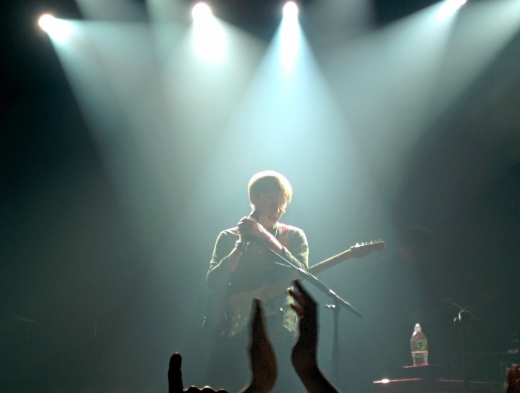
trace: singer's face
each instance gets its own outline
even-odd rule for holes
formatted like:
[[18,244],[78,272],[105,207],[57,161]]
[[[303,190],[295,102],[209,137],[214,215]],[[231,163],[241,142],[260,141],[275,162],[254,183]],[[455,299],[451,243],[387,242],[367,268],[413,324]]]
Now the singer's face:
[[287,204],[281,191],[276,189],[266,191],[256,196],[252,195],[251,200],[255,210],[259,213],[259,221],[265,228],[270,229],[276,224],[285,211]]

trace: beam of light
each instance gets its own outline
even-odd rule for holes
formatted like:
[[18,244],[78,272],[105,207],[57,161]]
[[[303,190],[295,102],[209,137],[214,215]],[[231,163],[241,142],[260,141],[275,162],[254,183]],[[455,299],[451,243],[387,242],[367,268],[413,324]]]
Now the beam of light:
[[[161,193],[168,206],[172,206],[171,200],[184,200],[182,209],[176,209],[176,218],[170,222],[184,222],[191,228],[193,220],[189,218],[199,200],[198,187],[201,181],[201,167],[220,168],[230,160],[231,156],[223,157],[219,164],[209,161],[221,140],[225,139],[225,129],[231,113],[239,107],[245,91],[265,51],[265,43],[259,39],[217,19],[218,24],[222,27],[226,40],[226,52],[222,62],[217,64],[207,62],[197,57],[193,50],[193,37],[195,26],[191,26],[190,33],[180,39],[162,70],[163,77],[159,85],[164,91],[158,94],[157,101],[166,108],[162,111],[168,115],[164,122],[158,125],[154,134],[147,131],[139,134],[139,146],[147,146],[142,156],[154,157],[154,172],[160,180]],[[204,370],[210,367],[212,358],[208,356],[197,365],[196,375],[205,376]],[[211,244],[216,240],[211,229],[201,236],[206,236],[202,243]],[[188,343],[192,338],[188,330],[178,336],[179,341]],[[165,274],[172,275],[171,267],[164,263]],[[190,238],[184,243],[191,248],[192,243]],[[212,225],[220,226],[217,220],[212,220]],[[152,118],[160,111],[153,109]],[[179,181],[172,181],[172,173]],[[243,130],[243,137],[248,134],[247,130]],[[187,188],[177,185],[188,184]]]
[[450,17],[451,16],[455,15],[460,8],[464,6],[467,2],[467,0],[445,0],[444,2],[440,4],[440,8],[439,9],[437,18],[440,20],[443,20]]
[[[112,137],[121,133],[127,136],[133,133],[149,137],[153,130],[161,128],[161,93],[156,92],[158,70],[155,65],[151,33],[147,24],[98,21],[75,21],[73,35],[66,45],[55,45],[56,51],[86,121],[96,141],[106,155],[107,167],[117,190],[125,190],[133,184],[147,183],[141,175],[123,168],[133,167],[135,160],[126,161],[122,152],[126,148],[133,149],[132,143],[125,144],[124,149],[112,143]],[[119,197],[123,206],[133,210],[132,215],[140,218],[141,208],[132,207],[132,198],[141,191],[132,190],[131,192],[121,191]],[[154,152],[146,151],[149,157],[155,157]],[[149,144],[139,147],[141,153]]]
[[444,3],[437,4],[375,32],[344,44],[323,58],[320,64],[346,115],[364,150],[370,149],[374,154],[372,170],[380,178],[392,178],[397,192],[400,182],[400,170],[405,167],[409,152],[432,126],[474,82],[490,64],[520,28],[520,2],[516,0],[494,0],[492,1],[471,3],[456,13],[457,17],[451,17],[439,22],[437,16]]
[[52,39],[58,42],[62,42],[66,40],[72,31],[74,27],[69,22],[55,18],[52,14],[43,14],[38,20],[38,24],[42,30],[46,32]]
[[166,64],[171,55],[175,52],[177,46],[181,38],[185,36],[187,29],[187,21],[188,17],[185,0],[146,0],[146,9],[151,23],[149,25],[153,35],[156,58],[159,63]]
[[108,1],[102,0],[76,0],[76,2],[81,11],[82,15],[87,19],[96,20],[127,21],[144,21],[146,17],[145,7],[137,1],[125,0],[112,0]]
[[370,163],[372,173],[382,179],[393,178],[391,192],[397,191],[400,184],[399,170],[405,165],[402,160],[422,136],[422,132],[427,126],[433,111],[430,105],[430,101],[452,28],[452,18],[441,23],[436,21],[437,7],[432,6],[407,18],[346,43],[329,53],[321,62],[322,69],[345,114],[362,150],[373,153],[373,158]]
[[210,7],[204,3],[198,3],[192,8],[193,24],[193,41],[194,49],[199,58],[200,58],[211,63],[219,63],[224,59],[226,50],[226,39],[223,28],[217,19],[213,15]]
[[305,18],[305,31],[316,51],[325,51],[329,48],[333,48],[352,38],[360,36],[362,33],[366,33],[374,28],[375,22],[374,8],[371,0],[322,0],[317,2],[313,2],[306,7]]
[[469,88],[492,63],[501,52],[518,33],[520,28],[520,2],[516,0],[496,0],[492,1],[475,2],[464,8],[464,12],[461,12],[454,27],[449,45],[447,48],[443,66],[439,79],[435,86],[436,102],[443,110],[448,108],[450,104]]
[[446,3],[451,5],[451,6],[455,8],[459,8],[463,6],[467,3],[467,0],[446,0]]
[[295,2],[289,1],[291,2],[286,3],[283,9],[283,18],[278,35],[275,39],[279,44],[280,59],[281,63],[285,69],[290,69],[295,63],[299,54],[301,45],[301,38],[302,32],[298,20],[298,8]]
[[[234,108],[224,135],[218,139],[209,157],[205,175],[197,180],[200,187],[211,187],[221,198],[230,191],[230,196],[238,205],[243,198],[234,191],[219,189],[216,183],[224,183],[223,178],[229,179],[229,184],[235,184],[241,177],[246,184],[250,175],[261,168],[274,167],[289,176],[296,182],[311,176],[323,183],[317,189],[333,187],[332,176],[326,177],[340,168],[344,160],[357,160],[355,143],[349,139],[344,118],[328,88],[304,35],[298,35],[299,48],[289,70],[280,60],[285,54],[281,49],[284,20],[280,26],[240,103]],[[357,188],[335,193],[331,198],[345,198],[345,194],[358,202],[365,199],[358,195],[364,192],[370,177],[358,174],[363,171],[362,165],[352,163],[351,168],[356,167],[356,171],[340,174],[352,181],[360,175],[365,180]],[[301,198],[311,200],[317,197],[316,190],[302,191]],[[244,163],[237,171],[229,171],[237,162]],[[193,200],[193,213],[200,200]]]
[[150,17],[151,21],[156,22],[164,22],[173,23],[171,22],[183,23],[186,16],[186,6],[185,1],[181,0],[146,0],[146,6],[147,12]]

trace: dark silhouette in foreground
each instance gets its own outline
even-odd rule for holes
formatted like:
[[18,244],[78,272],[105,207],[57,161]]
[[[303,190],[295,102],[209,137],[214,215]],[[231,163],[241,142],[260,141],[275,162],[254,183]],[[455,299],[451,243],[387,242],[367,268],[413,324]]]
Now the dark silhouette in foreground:
[[[288,290],[295,303],[290,306],[298,315],[299,323],[299,336],[293,348],[291,359],[293,367],[309,393],[335,393],[339,392],[322,373],[317,364],[318,327],[317,320],[317,304],[297,279],[294,283],[295,290]],[[273,348],[266,334],[263,312],[260,301],[256,298],[253,303],[253,318],[251,322],[249,353],[250,365],[252,373],[251,379],[245,387],[241,389],[239,393],[266,393],[272,390],[276,380],[278,370]],[[224,389],[216,390],[208,386],[201,389],[193,386],[184,390],[181,370],[182,358],[179,353],[174,353],[171,357],[168,371],[169,393],[180,393],[184,392],[191,393],[201,392],[206,393],[228,393]]]
[[504,386],[504,393],[520,393],[520,372],[519,368],[517,364],[513,364],[510,368],[506,368],[506,376]]

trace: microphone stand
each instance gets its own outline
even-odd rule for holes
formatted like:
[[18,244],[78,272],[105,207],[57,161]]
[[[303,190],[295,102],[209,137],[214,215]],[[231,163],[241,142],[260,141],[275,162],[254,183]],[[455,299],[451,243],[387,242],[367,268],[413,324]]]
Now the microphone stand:
[[338,384],[339,378],[339,333],[338,335],[339,329],[339,313],[340,309],[336,299],[333,304],[327,304],[326,307],[332,310],[334,323],[334,331],[333,336],[332,349],[331,368],[333,372],[334,381]]
[[457,317],[454,318],[454,323],[459,329],[459,339],[460,351],[461,363],[463,378],[463,392],[468,393],[470,389],[470,382],[468,365],[467,340],[467,335],[468,317],[475,321],[477,320],[477,317],[472,313],[459,305],[448,298],[443,300],[445,300],[452,304],[458,311]]
[[309,272],[303,269],[298,267],[286,258],[262,243],[257,243],[261,245],[280,260],[284,262],[284,264],[277,264],[279,265],[289,267],[296,271],[299,277],[308,281],[333,300],[334,304],[325,306],[333,310],[334,320],[334,333],[332,347],[332,360],[331,360],[335,382],[339,383],[339,329],[338,325],[339,316],[339,312],[342,307],[351,312],[358,317],[362,319],[363,315],[349,303],[340,297],[333,291],[320,281],[319,279]]

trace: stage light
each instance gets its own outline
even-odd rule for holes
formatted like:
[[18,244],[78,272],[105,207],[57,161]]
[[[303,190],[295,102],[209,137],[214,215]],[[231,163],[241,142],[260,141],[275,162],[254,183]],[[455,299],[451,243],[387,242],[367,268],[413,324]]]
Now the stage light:
[[52,30],[52,27],[55,23],[56,19],[53,15],[49,14],[42,14],[38,20],[39,25],[42,30],[48,33]]
[[444,20],[449,18],[457,14],[458,10],[467,3],[467,0],[445,0],[441,5],[439,10],[438,17],[439,20]]
[[195,51],[200,58],[212,63],[220,62],[225,57],[226,43],[225,35],[221,25],[212,13],[211,9],[206,3],[200,2],[192,8],[193,26],[193,42]]
[[286,71],[291,72],[295,67],[300,50],[302,34],[300,28],[298,17],[298,5],[293,1],[288,1],[283,8],[283,16],[280,28],[277,37],[279,46],[278,50],[279,50],[280,61],[282,66]]
[[65,21],[56,18],[50,14],[43,14],[38,20],[38,24],[42,30],[46,32],[50,37],[57,41],[62,41],[66,39],[72,30],[71,24]]
[[286,17],[295,17],[297,16],[299,11],[296,3],[292,1],[290,1],[286,3],[283,8],[283,15]]
[[455,8],[459,8],[463,6],[467,3],[467,0],[448,0],[448,4],[449,3],[451,7]]
[[195,4],[193,8],[192,9],[192,16],[195,22],[196,21],[204,21],[209,19],[213,16],[211,8],[206,3],[200,2],[196,4]]

